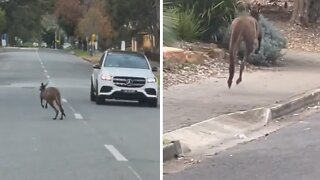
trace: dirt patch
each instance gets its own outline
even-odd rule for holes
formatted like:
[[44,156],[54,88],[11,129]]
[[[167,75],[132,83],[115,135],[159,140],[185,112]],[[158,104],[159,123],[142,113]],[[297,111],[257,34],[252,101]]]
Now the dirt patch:
[[266,10],[262,12],[264,16],[273,22],[276,27],[280,30],[287,40],[287,48],[293,50],[305,51],[310,52],[320,52],[320,46],[317,45],[320,43],[320,25],[319,23],[313,24],[309,24],[309,26],[308,27],[304,27],[299,25],[294,25],[289,23],[291,16],[291,11],[286,11],[282,9],[278,10],[274,9],[272,10]]
[[[163,79],[164,85],[162,86],[166,89],[173,85],[184,84],[188,84],[212,77],[222,78],[226,78],[228,74],[229,62],[229,54],[222,49],[217,48],[217,46],[213,44],[208,44],[199,42],[191,43],[183,42],[179,42],[178,47],[185,51],[184,53],[179,51],[178,55],[164,56],[164,58],[170,58],[168,59],[164,59],[163,64]],[[187,54],[186,52],[191,52],[201,54],[202,63],[196,63],[188,62],[188,60],[182,60],[182,55]],[[246,72],[252,72],[261,69],[266,69],[263,67],[259,67],[248,64],[246,64]],[[240,70],[238,64],[236,67],[236,71]],[[175,58],[180,56],[180,59],[169,59],[171,58]]]

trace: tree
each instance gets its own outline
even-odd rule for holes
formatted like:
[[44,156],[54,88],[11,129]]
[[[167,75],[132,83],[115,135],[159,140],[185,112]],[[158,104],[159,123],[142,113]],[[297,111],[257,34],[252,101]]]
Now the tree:
[[40,9],[44,12],[41,14],[52,14],[54,10],[54,8],[55,0],[39,0],[40,5]]
[[[156,37],[156,43],[159,47],[160,35],[160,20],[159,16],[160,10],[160,0],[129,0],[131,1],[125,0],[105,0],[105,4],[107,11],[111,16],[111,20],[115,30],[121,30],[120,36],[124,37],[129,34],[131,37],[136,35],[139,31],[146,31],[152,34]],[[124,31],[126,27],[126,32]]]
[[308,19],[307,18],[307,17],[305,13],[307,6],[306,7],[306,2],[308,2],[308,0],[295,0],[294,4],[294,8],[291,19],[290,20],[291,23],[295,23],[302,24],[303,21]]
[[22,1],[16,0],[10,0],[10,1],[4,4],[3,7],[5,11],[6,15],[6,21],[11,23],[7,23],[7,25],[4,31],[8,32],[9,36],[9,43],[11,44],[15,44],[15,38],[13,37],[18,37],[25,41],[40,37],[41,25],[41,16],[43,12],[44,11],[40,8],[41,2],[41,0],[26,0]]
[[76,34],[82,37],[91,37],[92,34],[97,34],[100,40],[105,43],[112,38],[113,34],[112,26],[108,16],[104,14],[106,14],[98,3],[90,6],[88,10],[84,15],[84,17],[80,20],[78,26],[77,24]]
[[47,43],[48,47],[54,46],[54,43],[53,43],[55,39],[55,29],[46,29],[48,30],[44,30],[42,36],[42,40]]
[[6,17],[5,12],[1,7],[0,10],[0,32],[3,32],[6,27]]
[[310,23],[314,23],[319,19],[320,13],[320,2],[317,0],[310,0],[309,4],[308,15],[308,19]]
[[319,13],[320,7],[320,1],[316,0],[295,0],[294,4],[294,8],[290,22],[307,26],[309,22],[310,23],[315,23],[318,19],[320,15],[320,11]]
[[64,29],[68,36],[73,36],[77,25],[79,21],[82,16],[83,6],[80,1],[81,0],[57,0],[55,5],[54,12],[58,20],[59,25]]

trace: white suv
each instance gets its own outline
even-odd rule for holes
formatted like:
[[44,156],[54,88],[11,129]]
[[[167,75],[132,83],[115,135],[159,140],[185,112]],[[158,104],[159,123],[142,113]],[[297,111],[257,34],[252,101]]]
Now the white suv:
[[157,67],[151,68],[148,60],[145,55],[135,52],[122,51],[114,50],[106,50],[102,56],[99,63],[93,66],[93,72],[91,78],[91,86],[90,97],[91,101],[96,101],[97,104],[102,104],[106,99],[129,100],[137,100],[141,103],[145,102],[154,107],[158,107],[158,88],[157,79],[153,73],[155,71],[157,71]]

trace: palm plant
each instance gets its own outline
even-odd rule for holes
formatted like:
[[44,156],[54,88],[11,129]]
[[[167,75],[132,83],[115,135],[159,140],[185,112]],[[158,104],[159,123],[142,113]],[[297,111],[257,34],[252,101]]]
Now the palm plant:
[[174,44],[177,38],[176,29],[178,23],[178,19],[175,13],[175,10],[171,8],[172,3],[165,0],[164,3],[163,8],[164,6],[163,19],[163,44],[169,46]]
[[177,6],[179,10],[183,12],[189,9],[193,9],[194,15],[201,20],[201,25],[206,31],[201,35],[200,39],[204,41],[218,41],[221,36],[220,29],[227,26],[232,21],[236,9],[236,5],[239,0],[196,0],[198,1],[190,0],[176,0],[172,2],[176,8]]

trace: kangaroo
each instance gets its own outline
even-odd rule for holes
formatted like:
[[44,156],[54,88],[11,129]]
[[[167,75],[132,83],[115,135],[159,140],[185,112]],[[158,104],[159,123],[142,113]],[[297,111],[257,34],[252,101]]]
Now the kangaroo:
[[[54,100],[58,106],[61,113],[60,121],[61,120],[63,120],[63,116],[66,117],[65,112],[64,114],[64,110],[62,107],[61,102],[61,98],[60,93],[58,89],[54,87],[50,87],[46,88],[47,84],[48,83],[44,84],[42,82],[39,91],[40,89],[40,100],[42,108],[46,108],[47,110],[47,104],[49,103],[51,107],[55,110],[56,114],[53,120],[57,120],[56,119],[59,113],[58,109],[54,106]],[[46,102],[45,107],[43,104],[43,100],[47,101]]]
[[240,16],[234,19],[231,24],[230,28],[231,36],[229,46],[230,61],[229,64],[229,71],[228,86],[230,90],[232,84],[232,80],[234,76],[235,66],[235,58],[237,57],[238,51],[240,47],[240,43],[242,40],[245,42],[246,50],[242,61],[240,67],[240,72],[239,77],[236,82],[237,86],[242,80],[242,74],[244,69],[244,65],[246,61],[251,57],[249,56],[253,53],[254,49],[256,54],[260,49],[262,34],[260,24],[258,23],[259,19],[260,8],[260,4],[257,6],[249,7],[250,12],[250,16]]

